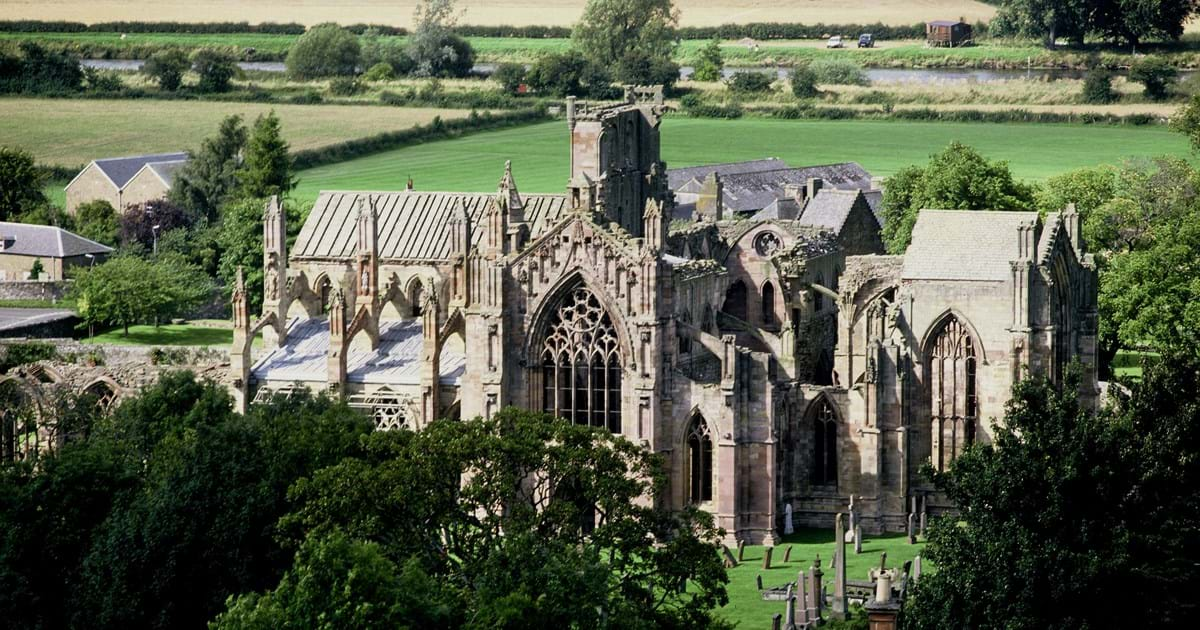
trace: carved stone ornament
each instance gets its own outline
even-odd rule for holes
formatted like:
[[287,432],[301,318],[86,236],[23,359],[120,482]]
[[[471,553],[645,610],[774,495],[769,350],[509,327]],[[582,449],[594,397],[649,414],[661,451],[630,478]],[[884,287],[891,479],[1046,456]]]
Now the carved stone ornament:
[[759,256],[768,257],[774,254],[782,247],[782,243],[778,235],[773,232],[767,231],[755,237],[753,244],[754,249]]

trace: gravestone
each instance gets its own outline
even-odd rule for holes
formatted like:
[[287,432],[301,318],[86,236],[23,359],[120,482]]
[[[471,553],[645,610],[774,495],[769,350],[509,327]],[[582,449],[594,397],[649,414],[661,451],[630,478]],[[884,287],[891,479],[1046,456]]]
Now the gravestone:
[[794,533],[792,512],[793,512],[791,504],[786,504],[784,514],[784,534],[787,535]]
[[781,624],[782,622],[782,614],[776,613],[772,618],[772,630],[782,630]]
[[855,504],[855,495],[851,494],[849,502],[849,526],[847,534],[846,542],[854,542],[855,537],[859,535],[857,510]]
[[792,547],[790,544],[787,548],[786,546],[784,560],[785,563],[790,562],[790,555],[792,551]]
[[771,562],[773,551],[773,547],[768,546],[764,548],[764,553],[762,567],[765,570],[769,570],[771,567]]
[[795,598],[792,586],[789,583],[787,594],[786,617],[785,622],[788,629],[795,627]]
[[853,540],[856,555],[862,553],[862,537],[861,526],[857,526],[855,532]]
[[800,603],[797,613],[797,622],[802,625],[808,624],[810,620],[809,608],[811,603],[808,589],[808,585],[805,572],[801,571],[798,576],[797,582],[799,585],[800,595]]
[[922,510],[919,517],[919,533],[923,538],[926,534],[925,530],[926,528],[926,512],[922,504]]
[[734,568],[739,564],[731,552],[726,545],[722,544],[721,546],[724,563],[725,568]]
[[921,565],[922,563],[920,554],[914,557],[912,568],[912,579],[915,581],[919,579],[921,575]]
[[838,513],[835,518],[835,584],[832,611],[837,618],[844,619],[847,613],[846,582],[846,560],[845,556],[846,550],[844,532],[843,514]]
[[809,589],[815,604],[815,609],[812,615],[809,615],[814,619],[819,619],[821,615],[824,603],[822,580],[823,574],[820,567],[821,562],[818,554],[815,558],[809,574],[810,582]]
[[759,575],[756,575],[756,579],[757,589],[760,591],[764,590],[763,589],[763,585],[762,578],[761,574],[757,574]]
[[915,513],[909,513],[907,519],[907,535],[909,544],[916,544],[915,517]]
[[738,562],[742,562],[743,558],[745,542],[744,540],[739,540],[737,544],[737,558]]

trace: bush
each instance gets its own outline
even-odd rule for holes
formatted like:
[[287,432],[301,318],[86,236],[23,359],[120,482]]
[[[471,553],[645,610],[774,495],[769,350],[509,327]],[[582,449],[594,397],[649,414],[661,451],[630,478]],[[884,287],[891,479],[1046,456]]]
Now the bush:
[[198,91],[204,93],[214,93],[225,92],[229,90],[231,79],[237,74],[237,67],[232,56],[214,49],[205,49],[196,50],[191,57],[193,70],[199,74]]
[[148,75],[156,81],[161,89],[173,92],[181,86],[184,73],[188,70],[190,64],[186,53],[177,49],[171,49],[158,52],[152,55],[143,67],[142,72]]
[[119,75],[115,72],[108,72],[89,67],[83,68],[84,76],[84,86],[87,91],[99,93],[110,93],[119,92],[124,89],[124,85]]
[[1178,71],[1170,65],[1161,57],[1148,56],[1133,63],[1130,69],[1129,78],[1133,81],[1143,84],[1144,94],[1148,99],[1156,101],[1164,100],[1169,97],[1171,91],[1178,78]]
[[609,75],[601,68],[588,60],[579,52],[573,49],[563,53],[551,53],[540,56],[527,73],[526,78],[529,85],[540,92],[561,98],[569,95],[602,98],[611,92]]
[[815,75],[818,83],[833,85],[868,85],[869,81],[861,66],[850,59],[830,58],[814,60],[809,66]]
[[415,63],[408,54],[402,40],[393,38],[385,39],[379,29],[371,28],[364,32],[360,40],[361,48],[360,62],[363,67],[374,69],[382,64],[387,65],[391,70],[393,77],[407,75],[413,71]]
[[807,63],[798,66],[792,70],[789,78],[792,94],[797,98],[803,99],[814,98],[820,94],[817,84],[816,76]]
[[119,225],[115,208],[107,200],[97,199],[79,205],[76,211],[76,229],[79,235],[98,242],[111,245],[116,244]]
[[663,85],[665,90],[669,93],[679,78],[680,66],[665,56],[650,55],[638,50],[631,50],[618,62],[615,74],[623,83],[645,85]]
[[316,25],[298,39],[288,52],[286,62],[288,76],[299,79],[308,79],[335,76],[344,76],[356,74],[361,52],[358,38],[348,31],[333,23]]
[[491,77],[495,80],[500,83],[504,90],[509,93],[516,92],[525,79],[526,70],[524,64],[514,63],[501,63]]
[[773,77],[765,73],[753,71],[746,72],[739,72],[733,75],[728,82],[728,86],[731,91],[743,94],[769,92],[773,83]]
[[329,86],[330,93],[337,96],[352,96],[362,92],[364,87],[360,81],[353,77],[339,77],[331,80]]
[[58,359],[59,355],[54,345],[42,342],[19,342],[6,345],[3,355],[0,359],[0,375],[6,372],[11,368],[35,362]]
[[724,67],[724,62],[719,39],[713,39],[701,50],[692,76],[693,80],[709,82],[719,81],[722,77],[722,71]]
[[690,116],[702,118],[736,119],[741,117],[744,113],[740,106],[736,104],[723,105],[706,103],[698,94],[687,94],[681,98],[681,106],[684,113]]
[[362,77],[364,81],[374,82],[393,80],[397,76],[393,67],[389,62],[381,61],[370,67]]
[[1088,71],[1085,78],[1082,93],[1082,99],[1085,103],[1100,104],[1107,104],[1118,100],[1119,96],[1113,89],[1111,74],[1108,70],[1102,67],[1094,67]]

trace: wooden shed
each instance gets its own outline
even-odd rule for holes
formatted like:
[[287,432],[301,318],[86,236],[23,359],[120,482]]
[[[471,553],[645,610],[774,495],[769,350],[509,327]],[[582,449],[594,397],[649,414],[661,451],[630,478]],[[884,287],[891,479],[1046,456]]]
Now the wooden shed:
[[927,22],[927,45],[935,47],[956,47],[969,44],[972,39],[972,26],[962,21],[937,20]]

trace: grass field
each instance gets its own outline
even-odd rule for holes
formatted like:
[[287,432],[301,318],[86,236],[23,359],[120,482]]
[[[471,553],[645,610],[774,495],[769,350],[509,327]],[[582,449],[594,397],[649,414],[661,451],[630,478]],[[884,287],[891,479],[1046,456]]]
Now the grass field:
[[[1186,139],[1161,127],[1090,126],[1057,124],[1007,124],[886,121],[788,121],[761,119],[726,121],[672,117],[662,122],[662,157],[671,167],[775,157],[797,166],[856,160],[875,176],[887,176],[904,166],[926,162],[929,155],[957,139],[973,146],[990,158],[1008,160],[1015,176],[1036,181],[1072,169],[1104,163],[1118,163],[1127,158],[1165,154],[1188,155]],[[400,190],[411,175],[418,190],[492,191],[502,174],[504,161],[511,158],[518,188],[524,192],[563,192],[567,181],[567,130],[565,122],[552,122],[527,127],[475,134],[464,138],[410,147],[300,172],[299,200],[313,200],[319,190]]]
[[437,116],[447,119],[465,116],[469,111],[374,106],[294,105],[183,101],[131,100],[90,100],[3,98],[0,102],[0,144],[28,149],[39,162],[74,167],[83,165],[96,158],[182,150],[198,148],[202,139],[215,133],[221,119],[229,114],[241,114],[250,124],[258,115],[274,110],[280,116],[285,137],[293,150],[314,148],[350,139],[427,123]]
[[218,328],[186,324],[176,325],[163,324],[156,329],[153,325],[142,325],[130,326],[128,336],[123,335],[123,329],[119,328],[80,341],[84,343],[93,344],[122,345],[181,346],[227,346],[232,344],[232,330],[228,328]]
[[[827,530],[803,529],[788,537],[774,550],[771,570],[762,570],[763,546],[746,546],[742,564],[728,571],[730,582],[727,586],[730,602],[720,612],[727,619],[738,623],[738,628],[753,629],[769,627],[771,616],[785,611],[785,602],[762,600],[757,588],[755,576],[762,575],[764,586],[768,588],[783,585],[796,579],[798,572],[811,566],[815,557],[820,556],[828,592],[833,593],[834,572],[829,568],[834,549],[832,528]],[[923,542],[911,546],[903,534],[891,534],[877,537],[865,535],[861,554],[854,554],[853,545],[847,545],[847,580],[867,580],[869,568],[878,566],[881,552],[887,552],[887,567],[899,567],[917,555],[925,546]],[[782,562],[786,549],[789,545],[793,547],[790,562]]]
[[[145,3],[135,0],[0,0],[0,14],[10,19],[71,20],[91,23],[109,21],[171,21],[194,22],[226,21],[319,23],[329,21],[343,23],[379,23],[410,26],[416,0],[358,0],[354,2],[335,0],[159,0],[153,4],[152,15],[148,15]],[[991,18],[996,8],[973,0],[675,0],[674,4],[681,12],[681,25],[696,26],[752,22],[867,23],[909,24],[928,19],[949,19],[964,17],[970,21]],[[579,18],[587,0],[459,0],[458,5],[464,11],[460,23],[475,24],[548,25],[571,25]]]

